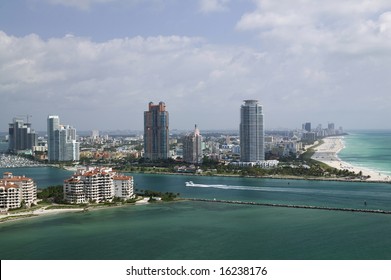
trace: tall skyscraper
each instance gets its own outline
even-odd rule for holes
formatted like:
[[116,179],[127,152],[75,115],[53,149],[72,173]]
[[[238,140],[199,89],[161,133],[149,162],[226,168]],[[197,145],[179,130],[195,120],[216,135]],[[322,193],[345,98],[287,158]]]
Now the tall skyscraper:
[[167,159],[169,156],[169,114],[166,110],[165,102],[161,102],[157,105],[154,105],[152,101],[149,104],[148,111],[144,111],[144,157],[151,160],[163,159]]
[[48,116],[47,123],[47,130],[48,142],[47,140],[48,146],[48,160],[51,161],[58,161],[59,157],[59,145],[58,140],[56,143],[56,141],[55,131],[58,131],[60,127],[60,123],[59,118],[58,116]]
[[252,162],[261,161],[265,159],[264,150],[264,134],[263,119],[262,106],[258,104],[258,100],[244,100],[244,104],[241,106],[240,133],[240,137],[241,159],[242,162]]
[[306,132],[311,132],[311,124],[312,123],[308,122],[304,124],[304,130],[308,131]]
[[202,137],[199,130],[195,124],[195,127],[194,132],[190,134],[185,136],[183,143],[183,160],[186,162],[196,164],[200,164],[202,160],[202,151],[201,147]]
[[31,122],[24,123],[24,120],[16,118],[14,118],[12,123],[9,124],[9,152],[17,154],[17,153],[28,150],[32,151],[33,146],[37,146],[38,138],[35,132],[31,127]]
[[68,125],[61,125],[60,121],[58,116],[48,116],[47,123],[48,145],[48,161],[76,161],[80,159],[80,145],[76,138],[76,129]]

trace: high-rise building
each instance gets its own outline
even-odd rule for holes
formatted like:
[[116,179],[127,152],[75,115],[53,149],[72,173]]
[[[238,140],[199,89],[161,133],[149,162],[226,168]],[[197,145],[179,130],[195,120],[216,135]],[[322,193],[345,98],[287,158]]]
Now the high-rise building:
[[311,123],[309,122],[305,123],[303,126],[305,131],[310,132],[311,132]]
[[201,147],[202,137],[199,130],[195,124],[195,127],[194,132],[190,134],[185,136],[183,143],[183,160],[186,162],[196,164],[200,164],[202,160],[202,151]]
[[48,161],[76,161],[80,159],[80,145],[76,138],[76,129],[68,125],[61,125],[58,116],[48,116],[47,123],[48,145]]
[[160,102],[158,105],[154,105],[151,101],[149,104],[148,111],[144,111],[144,157],[151,160],[163,159],[167,159],[169,156],[169,115],[164,102]]
[[264,150],[264,134],[263,119],[262,106],[258,104],[258,100],[244,100],[244,103],[241,107],[240,130],[240,140],[241,162],[252,162],[261,161],[265,159]]
[[24,123],[24,120],[20,119],[14,118],[12,123],[9,124],[9,152],[17,154],[17,153],[28,150],[32,151],[34,146],[36,146],[38,142],[38,138],[36,133],[31,127],[31,123]]
[[99,137],[99,130],[92,130],[91,134],[91,138],[94,140],[97,140]]

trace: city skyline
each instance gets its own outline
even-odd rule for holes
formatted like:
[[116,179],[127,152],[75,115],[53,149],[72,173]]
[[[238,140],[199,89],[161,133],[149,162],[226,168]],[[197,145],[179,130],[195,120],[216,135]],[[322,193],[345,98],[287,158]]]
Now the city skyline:
[[78,130],[142,130],[142,115],[144,104],[151,100],[163,100],[170,105],[171,128],[186,129],[197,123],[203,130],[220,129],[237,129],[240,119],[236,106],[244,99],[260,100],[268,117],[264,128],[299,128],[302,122],[310,119],[313,124],[337,121],[346,129],[369,128],[391,128],[388,120],[391,114],[388,109],[391,65],[390,60],[391,4],[384,1],[325,1],[215,0],[173,1],[151,0],[142,1],[94,0],[69,1],[61,0],[46,0],[40,1],[23,0],[19,1],[5,1],[0,4],[0,97],[5,108],[0,113],[0,131],[7,132],[7,121],[20,114],[31,114],[36,131],[45,131],[44,119],[53,111],[68,123],[77,124]]

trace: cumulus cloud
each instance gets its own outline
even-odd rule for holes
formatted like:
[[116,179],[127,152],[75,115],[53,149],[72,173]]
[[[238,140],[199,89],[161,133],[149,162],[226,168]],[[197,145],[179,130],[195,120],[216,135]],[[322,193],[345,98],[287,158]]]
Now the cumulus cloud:
[[327,1],[308,1],[304,0],[286,1],[257,0],[257,10],[243,15],[236,27],[239,30],[257,30],[262,39],[275,39],[280,41],[282,45],[293,50],[311,51],[315,48],[331,52],[348,52],[352,53],[374,51],[390,48],[390,18],[391,4],[387,1],[370,1],[366,0],[356,1],[352,0],[344,1],[335,0]]
[[[205,38],[186,36],[142,36],[127,38],[120,38],[99,42],[87,38],[70,35],[46,40],[35,34],[16,37],[0,31],[0,95],[5,106],[0,111],[0,119],[10,121],[15,115],[32,114],[36,126],[44,129],[46,116],[50,114],[59,114],[64,120],[80,129],[112,129],[125,128],[141,129],[143,124],[143,113],[149,101],[165,101],[170,114],[170,128],[192,128],[195,122],[203,129],[238,128],[240,102],[245,99],[257,99],[264,105],[265,127],[300,127],[301,122],[310,120],[315,123],[325,123],[331,121],[346,127],[389,127],[388,121],[391,116],[388,108],[391,68],[391,5],[384,1],[359,1],[361,5],[353,5],[357,1],[324,1],[286,0],[278,1],[258,0],[253,11],[244,14],[237,23],[236,30],[256,35],[256,41],[252,47],[225,44],[218,45]],[[6,130],[6,121],[0,130]]]
[[[242,89],[242,83],[251,78],[251,69],[258,66],[249,64],[255,56],[251,50],[244,48],[221,47],[210,45],[201,38],[191,37],[167,36],[122,38],[98,43],[85,38],[68,35],[63,37],[44,40],[34,34],[23,37],[14,37],[0,31],[0,94],[4,103],[10,105],[0,113],[3,119],[11,119],[16,114],[28,112],[41,117],[41,127],[47,114],[66,114],[72,123],[79,123],[82,128],[93,127],[112,128],[131,127],[142,128],[142,113],[146,108],[149,101],[165,101],[173,114],[186,115],[190,118],[189,127],[195,122],[202,123],[197,106],[201,106],[205,110],[213,110],[223,112],[229,102],[221,103],[224,98],[232,98],[232,106],[240,107],[241,94],[249,89]],[[186,127],[186,119],[178,118],[170,122],[176,127]],[[215,117],[217,125],[219,119],[224,123],[224,113]]]

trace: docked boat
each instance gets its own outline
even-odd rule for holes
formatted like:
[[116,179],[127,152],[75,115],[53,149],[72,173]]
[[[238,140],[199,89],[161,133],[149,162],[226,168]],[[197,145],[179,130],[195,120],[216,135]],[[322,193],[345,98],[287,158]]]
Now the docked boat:
[[187,181],[189,182],[185,182],[185,186],[194,186],[194,183],[191,181]]

